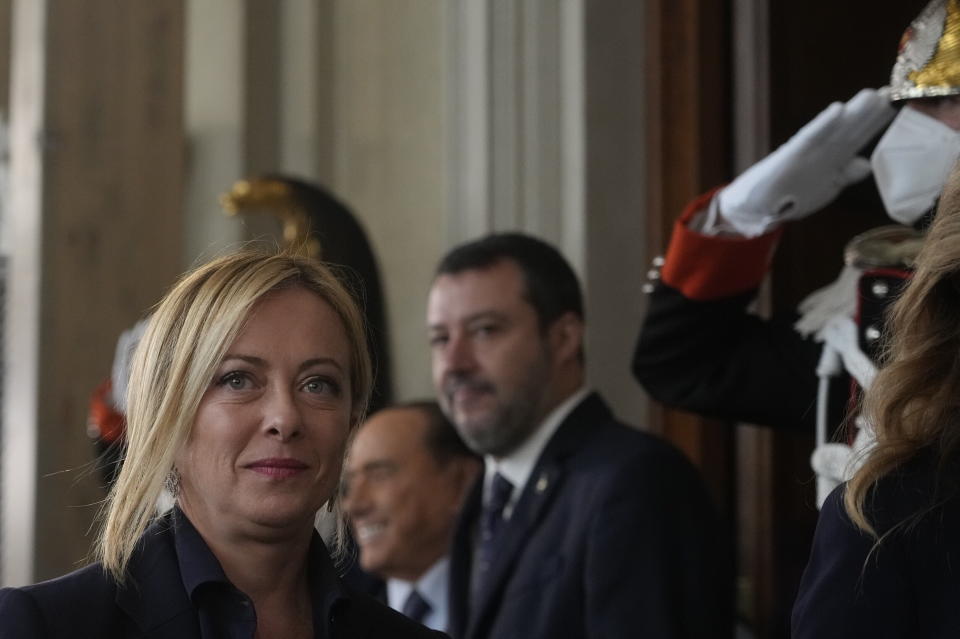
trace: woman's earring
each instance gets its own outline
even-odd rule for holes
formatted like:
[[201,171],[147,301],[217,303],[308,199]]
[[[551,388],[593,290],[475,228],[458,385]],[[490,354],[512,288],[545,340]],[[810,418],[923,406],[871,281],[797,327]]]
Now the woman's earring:
[[167,475],[164,482],[164,488],[169,492],[172,497],[176,498],[179,496],[180,486],[180,474],[176,468],[172,468]]

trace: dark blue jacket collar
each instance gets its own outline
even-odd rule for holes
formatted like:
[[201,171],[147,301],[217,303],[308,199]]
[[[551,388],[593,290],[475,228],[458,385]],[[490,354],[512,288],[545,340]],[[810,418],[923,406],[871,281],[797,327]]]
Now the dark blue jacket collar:
[[[141,538],[128,566],[128,578],[124,585],[118,588],[116,601],[142,632],[149,636],[160,637],[200,636],[196,612],[190,597],[200,585],[214,581],[229,583],[219,563],[199,534],[183,513],[175,508],[151,524]],[[314,533],[308,556],[308,577],[313,598],[314,618],[319,624],[332,618],[336,608],[349,599],[336,575],[336,570],[326,548],[318,534]]]

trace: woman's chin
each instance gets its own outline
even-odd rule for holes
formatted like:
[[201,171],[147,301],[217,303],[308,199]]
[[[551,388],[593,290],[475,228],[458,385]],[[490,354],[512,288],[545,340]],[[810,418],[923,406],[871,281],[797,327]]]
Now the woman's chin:
[[246,509],[246,516],[251,524],[269,529],[283,530],[298,529],[307,527],[312,528],[316,513],[321,505],[286,499],[261,500]]

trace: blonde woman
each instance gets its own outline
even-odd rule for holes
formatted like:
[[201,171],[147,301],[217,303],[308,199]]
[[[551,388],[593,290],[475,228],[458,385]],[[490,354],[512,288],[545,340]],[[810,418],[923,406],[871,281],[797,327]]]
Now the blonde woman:
[[885,363],[865,399],[865,410],[877,432],[877,444],[853,479],[833,492],[823,506],[812,552],[793,612],[794,638],[855,637],[955,637],[960,635],[960,173],[955,169],[944,191],[937,214],[918,259],[915,274],[891,311],[891,340],[886,349]]
[[[365,412],[372,376],[363,321],[348,291],[321,265],[296,257],[247,251],[217,260],[184,277],[158,305],[134,356],[128,398],[128,452],[104,511],[96,563],[59,579],[24,588],[0,590],[0,638],[40,637],[303,638],[438,636],[343,586],[313,523],[320,508],[334,508],[345,444]],[[153,506],[165,485],[176,495],[175,507],[158,518]]]

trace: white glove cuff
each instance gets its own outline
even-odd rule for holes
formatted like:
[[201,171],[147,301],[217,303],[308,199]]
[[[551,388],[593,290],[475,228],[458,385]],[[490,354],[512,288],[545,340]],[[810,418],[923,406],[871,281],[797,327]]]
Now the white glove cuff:
[[720,214],[720,199],[721,191],[711,199],[708,207],[694,216],[688,224],[688,228],[703,235],[713,237],[722,236],[753,237],[765,234],[769,230],[762,230],[757,233],[746,233]]

